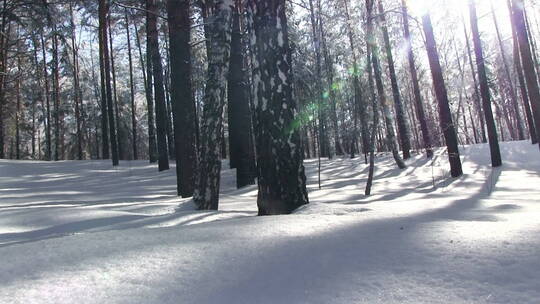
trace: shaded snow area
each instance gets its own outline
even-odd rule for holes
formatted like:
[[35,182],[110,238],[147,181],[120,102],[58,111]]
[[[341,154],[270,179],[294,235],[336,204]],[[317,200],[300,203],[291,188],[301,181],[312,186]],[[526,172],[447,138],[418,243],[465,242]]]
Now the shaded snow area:
[[301,207],[294,215],[256,217],[256,186],[235,190],[234,170],[223,170],[220,212],[194,211],[191,200],[176,198],[174,170],[158,173],[156,167],[145,162],[121,162],[121,167],[113,170],[108,161],[76,161],[54,162],[0,161],[0,302],[5,303],[540,303],[540,156],[538,147],[525,142],[502,143],[503,168],[491,170],[487,145],[461,147],[465,175],[457,179],[450,179],[446,156],[440,149],[432,162],[417,154],[409,161],[407,170],[398,170],[389,155],[378,155],[372,197],[363,196],[367,170],[362,159],[323,160],[322,191],[317,188],[316,160],[306,160],[311,205]]

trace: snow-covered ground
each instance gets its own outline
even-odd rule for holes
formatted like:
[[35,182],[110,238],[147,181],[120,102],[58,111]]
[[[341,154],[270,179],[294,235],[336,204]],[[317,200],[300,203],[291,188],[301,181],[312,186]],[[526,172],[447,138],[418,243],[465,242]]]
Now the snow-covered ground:
[[378,156],[372,197],[363,196],[367,169],[361,159],[323,160],[322,189],[318,190],[315,160],[306,161],[311,203],[292,215],[256,217],[256,186],[234,190],[234,170],[223,170],[220,212],[194,211],[190,200],[176,198],[174,170],[158,173],[155,167],[142,161],[121,163],[121,167],[112,169],[108,161],[72,161],[58,162],[0,161],[0,303],[540,303],[540,151],[526,142],[502,143],[503,167],[492,170],[489,165],[488,146],[480,145],[461,148],[465,176],[457,179],[449,178],[446,156],[439,150],[434,161],[428,161],[419,155],[408,161],[408,169],[399,171],[388,156]]

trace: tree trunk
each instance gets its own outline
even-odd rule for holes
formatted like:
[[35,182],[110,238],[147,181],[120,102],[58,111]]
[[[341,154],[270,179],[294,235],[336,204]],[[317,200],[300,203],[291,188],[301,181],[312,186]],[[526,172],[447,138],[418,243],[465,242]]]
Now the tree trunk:
[[260,215],[285,214],[290,213],[300,206],[308,203],[308,197],[306,189],[306,179],[302,162],[302,148],[300,144],[299,130],[295,125],[296,102],[292,99],[292,76],[291,65],[292,61],[287,26],[285,0],[275,0],[261,1],[249,0],[247,4],[250,10],[252,26],[251,44],[253,51],[253,71],[255,107],[255,131],[258,172],[258,194],[257,203]]
[[61,148],[60,141],[61,143],[60,134],[60,109],[59,90],[60,92],[59,83],[59,70],[58,47],[58,34],[54,25],[53,30],[53,43],[52,47],[53,57],[53,68],[52,72],[53,76],[53,102],[54,108],[55,146],[54,160],[57,161],[61,158]]
[[244,64],[245,60],[245,49],[243,45],[242,36],[243,27],[240,19],[242,6],[239,0],[236,0],[233,15],[233,27],[231,39],[231,52],[228,85],[228,108],[229,142],[229,146],[231,166],[236,168],[236,176],[237,188],[248,185],[255,184],[255,163],[252,138],[252,133],[251,116],[247,77]]
[[109,136],[111,145],[112,161],[113,166],[117,166],[119,164],[118,155],[117,142],[113,109],[113,104],[111,82],[108,39],[108,30],[107,30],[109,6],[106,0],[99,0],[99,21],[102,40],[100,46],[100,51],[103,63],[102,66],[103,67],[102,76],[104,76],[104,80],[102,84],[105,88],[105,96],[109,129]]
[[386,19],[381,1],[379,1],[378,5],[381,21],[381,28],[383,33],[383,37],[385,45],[386,53],[391,84],[394,101],[394,105],[397,121],[399,138],[404,159],[409,159],[411,146],[410,139],[410,132],[407,120],[405,114],[405,112],[400,93],[395,69],[390,40],[386,23]]
[[426,46],[436,97],[438,102],[440,127],[443,132],[448,152],[452,178],[453,177],[460,177],[463,173],[459,152],[457,138],[451,115],[449,104],[448,97],[440,64],[439,57],[430,17],[428,13],[422,17],[423,28],[426,38]]
[[519,43],[517,37],[516,26],[513,15],[512,6],[509,0],[507,1],[509,13],[511,17],[513,46],[513,55],[514,65],[518,78],[523,105],[525,112],[529,133],[531,140],[532,144],[538,143],[538,139],[534,120],[529,99],[529,95],[527,91],[527,86],[526,81],[524,77],[523,70],[521,63],[521,59]]
[[109,33],[110,55],[110,62],[112,78],[112,87],[114,110],[115,120],[116,124],[115,127],[117,132],[118,152],[118,158],[121,160],[125,160],[123,144],[122,141],[124,139],[124,135],[121,117],[121,114],[119,108],[118,92],[117,88],[116,73],[114,54],[113,42],[110,18],[108,18],[108,22],[107,26]]
[[[353,143],[355,141],[358,133],[357,126],[357,120],[360,119],[361,127],[362,149],[366,164],[367,162],[367,155],[368,139],[367,120],[364,102],[363,100],[359,77],[360,73],[357,61],[356,52],[353,36],[353,30],[351,26],[352,21],[350,17],[348,5],[348,0],[344,0],[344,5],[347,24],[347,30],[349,43],[352,55],[353,65],[353,74],[354,100],[354,109],[353,113],[354,127]],[[351,149],[351,158],[354,158],[354,149]]]
[[150,53],[150,60],[148,61],[149,67],[151,61],[152,69],[152,76],[154,80],[155,103],[156,113],[157,148],[158,154],[158,167],[159,171],[168,170],[169,166],[167,140],[167,130],[166,121],[167,117],[163,81],[163,71],[159,47],[157,25],[157,19],[158,9],[156,0],[146,0],[147,18],[147,29],[148,39],[147,46]]
[[517,99],[515,87],[510,73],[510,69],[508,65],[498,24],[494,11],[493,4],[494,3],[490,2],[491,8],[491,12],[495,26],[497,39],[499,46],[505,74],[505,76],[509,86],[509,93],[512,104],[513,109],[515,114],[518,139],[523,140],[525,139],[524,132],[522,124],[522,120]]
[[423,143],[426,150],[426,154],[428,158],[432,158],[433,154],[431,135],[428,128],[424,107],[421,94],[420,89],[414,56],[411,45],[411,40],[409,28],[408,15],[406,3],[406,0],[402,0],[403,23],[404,33],[405,42],[407,46],[407,54],[408,58],[409,70],[411,76],[411,80],[413,87],[414,97],[416,108],[416,112],[422,134]]
[[136,116],[135,93],[134,82],[133,67],[132,52],[131,48],[130,31],[129,26],[128,11],[126,7],[124,16],[125,18],[125,28],[127,36],[128,57],[129,67],[129,74],[130,82],[129,80],[130,90],[131,117],[132,127],[132,147],[133,159],[136,160],[138,159],[137,143],[137,125]]
[[195,101],[193,97],[191,76],[192,74],[191,63],[190,30],[191,29],[189,0],[176,1],[174,0],[168,0],[168,20],[169,30],[170,52],[171,86],[171,103],[172,103],[176,160],[177,188],[178,195],[185,197],[189,197],[193,195],[195,184],[195,177],[197,165],[196,120],[196,116]]
[[79,68],[78,59],[78,48],[76,44],[76,32],[73,14],[72,4],[70,2],[70,21],[72,29],[71,37],[73,64],[74,95],[75,111],[76,125],[77,147],[77,158],[82,161],[83,157],[83,141],[81,127],[81,122],[80,107],[82,103],[82,93],[80,87],[78,66]]
[[499,141],[497,137],[497,129],[495,125],[495,119],[493,119],[493,113],[491,109],[491,96],[490,96],[483,50],[482,49],[482,42],[480,39],[480,34],[478,30],[478,21],[476,15],[476,7],[474,3],[475,0],[469,0],[469,11],[474,48],[474,52],[476,59],[476,67],[478,74],[478,79],[480,82],[480,94],[482,97],[482,106],[486,120],[489,143],[489,149],[491,156],[491,167],[498,167],[502,165],[501,156],[501,152],[499,148]]
[[482,142],[485,143],[487,142],[485,127],[484,115],[482,109],[481,103],[480,101],[481,95],[478,89],[478,84],[474,67],[469,40],[469,39],[464,20],[463,20],[463,26],[465,39],[467,50],[467,55],[472,75],[474,88],[473,99],[475,106],[480,122]]
[[209,24],[207,33],[210,41],[208,52],[208,73],[205,93],[200,148],[200,161],[194,198],[196,204],[200,210],[217,210],[219,201],[221,161],[221,146],[223,142],[223,113],[225,102],[226,85],[229,66],[232,23],[232,11],[234,4],[232,0],[224,0],[216,3],[211,9],[211,13],[208,18]]

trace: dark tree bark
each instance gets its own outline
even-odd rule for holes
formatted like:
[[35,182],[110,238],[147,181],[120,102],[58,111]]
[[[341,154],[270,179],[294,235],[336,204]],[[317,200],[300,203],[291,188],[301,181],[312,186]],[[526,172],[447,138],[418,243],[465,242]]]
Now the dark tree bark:
[[485,65],[483,53],[477,21],[476,8],[473,0],[469,0],[469,9],[472,33],[475,53],[478,76],[479,76],[480,88],[482,99],[483,110],[485,117],[487,127],[489,142],[492,166],[497,167],[502,165],[501,157],[496,128],[491,106],[491,99]]
[[112,162],[113,166],[117,166],[119,162],[118,157],[117,140],[115,126],[112,95],[111,80],[110,67],[107,24],[109,8],[108,3],[104,0],[99,0],[99,19],[100,31],[102,40],[100,46],[100,52],[102,55],[102,68],[103,66],[102,76],[104,76],[104,80],[101,84],[105,86],[105,96],[109,129],[109,135],[111,146]]
[[[394,127],[394,119],[389,106],[387,100],[382,77],[381,66],[379,61],[380,55],[379,48],[375,39],[371,37],[370,44],[372,54],[371,58],[377,92],[379,101],[382,108],[386,129],[386,135],[387,133],[386,142],[388,147],[392,153],[397,166],[401,169],[407,168],[399,154],[396,142],[396,137]],[[368,19],[372,18],[372,5],[368,5],[368,10],[367,17]]]
[[410,139],[410,132],[405,114],[404,106],[401,97],[395,69],[390,40],[386,23],[386,19],[381,1],[378,1],[378,7],[381,18],[381,27],[383,34],[390,78],[394,102],[394,106],[396,115],[400,143],[404,159],[409,159],[411,146]]
[[194,194],[194,201],[199,209],[206,210],[211,209],[217,211],[219,200],[221,161],[221,146],[223,142],[223,113],[225,102],[225,89],[229,67],[232,24],[232,11],[234,4],[232,0],[221,0],[212,5],[210,9],[208,32],[209,43],[208,56],[208,73],[205,93],[200,148],[200,159],[196,187]]
[[41,40],[42,51],[43,63],[43,76],[45,87],[46,113],[44,120],[46,122],[45,126],[46,148],[46,152],[45,160],[52,160],[52,153],[51,130],[51,122],[50,99],[50,88],[47,67],[46,46],[44,37],[43,32],[40,32]]
[[16,133],[15,144],[15,156],[17,160],[21,160],[20,147],[20,125],[21,103],[21,80],[22,76],[21,69],[21,62],[20,55],[17,55],[17,75],[15,75],[16,79],[16,101],[15,124]]
[[80,109],[82,102],[82,92],[80,88],[79,75],[78,50],[76,43],[76,32],[74,20],[73,15],[73,10],[71,2],[69,6],[70,10],[70,22],[72,29],[71,36],[73,67],[74,93],[75,114],[76,122],[77,151],[77,158],[82,161],[83,157],[83,140],[81,128],[81,118]]
[[289,45],[288,29],[285,11],[285,0],[275,0],[261,1],[249,0],[248,5],[250,12],[253,32],[251,43],[253,54],[253,69],[255,108],[255,131],[258,172],[258,194],[257,203],[260,215],[284,214],[290,213],[300,206],[308,203],[308,197],[306,187],[306,179],[302,162],[302,149],[300,141],[299,129],[295,125],[296,102],[292,99],[292,77],[291,64],[292,60]]
[[513,60],[516,73],[518,77],[519,84],[523,105],[525,112],[529,133],[531,140],[532,144],[536,144],[538,141],[534,120],[532,113],[527,90],[527,85],[523,73],[521,62],[521,57],[519,51],[519,44],[516,32],[516,26],[513,20],[513,13],[511,5],[510,0],[507,1],[509,11],[511,18],[513,46]]
[[[367,164],[367,154],[368,138],[367,121],[364,102],[363,100],[359,75],[360,73],[357,61],[356,52],[356,48],[354,43],[353,32],[351,25],[351,20],[348,5],[349,0],[344,0],[344,6],[347,23],[347,33],[353,61],[353,74],[354,100],[354,105],[353,118],[354,124],[353,133],[354,131],[352,145],[355,143],[358,133],[357,126],[358,119],[360,119],[361,127],[362,151],[364,155],[365,161]],[[351,151],[351,158],[354,158],[354,147]]]
[[434,35],[430,16],[427,14],[421,17],[423,28],[426,38],[426,47],[435,91],[438,103],[439,111],[439,120],[441,129],[443,132],[448,152],[452,178],[453,177],[460,177],[463,173],[459,153],[457,137],[453,123],[446,89],[439,59],[439,56]]
[[[9,30],[6,35],[0,35],[0,159],[5,158],[4,135],[4,110],[5,88],[5,78],[7,67],[6,68],[7,58],[8,41],[9,35]],[[0,29],[2,33],[6,33],[5,29],[8,22],[8,19],[5,13],[2,16],[1,26]],[[3,11],[6,11],[7,4],[7,0],[3,0]]]
[[101,49],[103,45],[103,33],[102,26],[100,23],[99,30],[99,43],[100,47],[99,56],[100,78],[100,85],[101,107],[101,117],[102,139],[102,159],[110,159],[110,146],[108,124],[108,116],[107,97],[105,81],[105,65],[104,60],[103,53]]
[[[149,36],[150,32],[149,28],[149,24],[147,21],[146,26],[146,34],[147,32],[146,41],[147,42],[146,49],[146,76],[145,89],[147,105],[148,128],[149,148],[149,159],[150,163],[154,163],[158,161],[158,154],[156,136],[156,132],[154,110],[154,103],[153,80],[153,72],[152,53],[150,45],[151,40]],[[147,11],[147,19],[149,14]],[[139,51],[140,49],[140,42],[139,44]],[[142,55],[141,60],[142,62]]]
[[138,159],[137,143],[137,125],[136,116],[135,93],[134,82],[132,53],[130,36],[129,21],[127,8],[126,7],[124,16],[125,22],[125,28],[127,36],[128,59],[129,63],[129,73],[130,97],[131,111],[132,133],[132,147],[133,159],[136,160]]
[[59,69],[58,46],[58,34],[55,26],[53,26],[53,42],[52,46],[53,66],[52,70],[53,78],[53,93],[54,123],[55,145],[54,160],[57,161],[61,158],[61,145],[60,130],[61,126],[60,121],[60,99],[59,94],[60,90],[59,85]]
[[508,93],[509,93],[514,113],[516,120],[517,133],[519,140],[525,140],[524,130],[522,124],[522,120],[517,99],[516,88],[515,90],[514,82],[510,73],[510,68],[509,68],[501,36],[497,19],[494,12],[493,4],[491,1],[491,12],[493,19],[495,27],[497,39],[500,50],[506,79],[508,83],[509,87]]
[[125,159],[123,146],[122,141],[124,139],[124,135],[121,117],[121,113],[119,109],[118,91],[117,89],[116,72],[114,54],[113,42],[110,17],[108,19],[108,23],[107,27],[109,32],[110,56],[110,62],[112,78],[112,88],[114,109],[115,121],[116,123],[115,128],[117,132],[118,152],[118,156],[121,161]]
[[474,103],[480,122],[480,128],[482,140],[483,144],[487,142],[485,127],[485,123],[484,116],[482,109],[481,103],[480,101],[481,95],[478,88],[478,83],[475,72],[471,49],[467,32],[464,19],[463,21],[463,26],[465,39],[467,50],[467,55],[470,67],[473,80],[474,89],[473,98]]
[[165,96],[163,82],[163,71],[159,47],[157,25],[157,19],[158,9],[156,0],[147,0],[146,3],[147,14],[148,48],[151,56],[152,74],[154,81],[155,102],[156,114],[157,148],[158,154],[158,165],[159,171],[161,171],[169,169],[167,138],[167,128],[166,123],[167,117]]
[[195,101],[193,97],[191,75],[192,75],[191,62],[190,33],[191,24],[190,19],[190,0],[177,1],[173,0],[168,0],[168,17],[170,48],[171,92],[171,99],[173,114],[175,149],[176,157],[177,191],[180,196],[185,197],[189,197],[193,195],[195,184],[195,174],[197,162],[196,122],[196,116]]
[[231,38],[231,52],[228,82],[228,114],[229,136],[229,145],[231,168],[236,168],[236,178],[237,188],[248,185],[255,184],[255,166],[254,151],[252,139],[252,130],[250,104],[247,77],[245,67],[245,50],[242,38],[242,33],[244,29],[241,22],[241,4],[240,0],[235,0],[235,6],[232,17],[233,27]]
[[532,116],[535,123],[536,143],[540,142],[540,89],[539,89],[537,76],[534,69],[534,64],[529,38],[527,34],[523,8],[524,6],[523,0],[512,0],[512,16],[519,47],[524,75],[526,82]]
[[403,25],[404,31],[404,37],[406,41],[407,47],[407,54],[408,58],[409,70],[411,76],[411,80],[413,87],[414,98],[417,117],[419,122],[422,135],[423,142],[427,157],[430,158],[433,156],[433,151],[432,146],[431,135],[428,128],[422,97],[419,84],[417,72],[415,64],[415,60],[411,45],[411,40],[409,27],[408,14],[406,3],[406,0],[402,0]]

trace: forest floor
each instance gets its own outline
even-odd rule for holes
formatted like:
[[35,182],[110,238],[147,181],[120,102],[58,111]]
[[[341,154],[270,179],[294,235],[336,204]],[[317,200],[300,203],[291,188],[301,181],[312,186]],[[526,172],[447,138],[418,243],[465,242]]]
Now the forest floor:
[[378,155],[372,197],[363,196],[367,171],[362,159],[322,160],[322,190],[317,187],[317,161],[306,160],[310,203],[291,215],[256,217],[256,186],[235,190],[234,170],[223,170],[220,211],[195,211],[191,200],[176,198],[174,169],[160,173],[145,161],[121,162],[121,167],[113,169],[108,161],[74,161],[48,162],[0,160],[0,302],[5,303],[540,303],[540,151],[526,142],[502,143],[503,168],[491,169],[487,144],[461,147],[465,175],[453,180],[449,175],[446,157],[440,149],[432,161],[418,155],[407,161],[408,169],[398,170],[389,155]]

